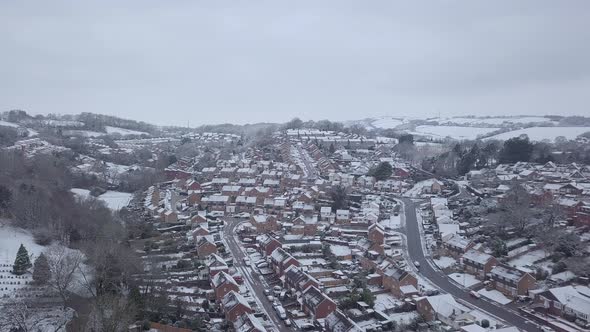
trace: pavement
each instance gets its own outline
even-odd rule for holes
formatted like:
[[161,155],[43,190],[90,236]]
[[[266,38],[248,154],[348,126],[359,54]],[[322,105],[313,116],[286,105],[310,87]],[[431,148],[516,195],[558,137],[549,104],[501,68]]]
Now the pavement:
[[223,232],[225,242],[234,259],[234,266],[242,275],[246,286],[250,289],[251,295],[257,299],[258,307],[268,316],[277,331],[292,331],[284,325],[283,321],[278,316],[272,305],[265,296],[264,290],[270,288],[260,279],[264,278],[256,272],[251,267],[244,265],[244,258],[249,256],[245,253],[243,247],[239,242],[236,235],[235,230],[240,223],[240,220],[228,218],[225,226]]
[[476,299],[469,294],[469,290],[464,289],[455,284],[441,271],[433,267],[429,258],[425,253],[422,241],[422,237],[416,215],[416,205],[411,199],[405,198],[400,198],[404,205],[408,255],[413,262],[417,261],[420,265],[419,274],[443,291],[452,295],[457,299],[479,309],[484,312],[496,317],[510,325],[525,331],[541,331],[537,324],[518,314],[513,306],[505,306],[483,299]]

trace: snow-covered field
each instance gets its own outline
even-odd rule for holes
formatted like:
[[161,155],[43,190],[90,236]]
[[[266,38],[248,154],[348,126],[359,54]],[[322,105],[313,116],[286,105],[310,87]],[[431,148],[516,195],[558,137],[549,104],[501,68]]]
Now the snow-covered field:
[[64,131],[64,135],[80,136],[89,137],[96,137],[108,135],[106,133],[93,131],[81,130],[66,130],[68,131]]
[[478,293],[484,297],[485,297],[491,300],[499,303],[504,305],[509,303],[513,301],[512,300],[508,298],[503,294],[500,292],[496,290],[491,290],[489,291],[484,288],[478,291]]
[[440,258],[432,260],[434,261],[434,262],[439,268],[444,269],[454,265],[458,263],[457,262],[454,258],[446,256],[441,256]]
[[442,126],[425,125],[421,126],[417,126],[414,132],[410,132],[411,134],[423,136],[428,137],[434,139],[442,139],[449,137],[453,139],[464,140],[472,140],[476,139],[479,135],[483,135],[497,130],[500,128],[490,127],[491,128],[482,127],[474,127],[452,126]]
[[464,273],[454,273],[448,275],[451,279],[463,286],[468,288],[473,286],[479,283],[481,283],[481,281],[477,279],[473,275]]
[[541,141],[545,140],[554,141],[556,137],[562,136],[569,140],[572,140],[582,134],[590,131],[590,127],[531,127],[528,128],[511,131],[492,136],[487,139],[507,140],[514,137],[518,137],[524,134],[528,135],[529,139],[533,141]]
[[29,254],[34,258],[35,258],[46,248],[35,243],[32,234],[28,231],[10,226],[4,225],[0,223],[0,262],[6,262],[13,263],[20,244],[23,244],[26,248]]
[[143,135],[141,134],[149,135],[149,134],[145,132],[137,131],[132,130],[123,128],[108,126],[105,127],[107,133],[110,134],[115,134],[115,133],[123,135],[123,136],[128,135]]
[[404,121],[398,118],[394,118],[387,117],[383,118],[377,119],[371,123],[374,127],[384,129],[394,128],[404,123]]
[[0,126],[10,127],[17,128],[20,126],[18,124],[9,122],[3,121],[0,120]]
[[[114,191],[108,191],[96,198],[105,202],[108,208],[115,211],[120,209],[128,205],[134,194],[129,193]],[[86,198],[90,195],[90,191],[85,189],[77,188],[72,188],[71,191],[77,196],[82,198]]]
[[465,125],[475,125],[480,124],[491,125],[514,124],[541,123],[554,123],[551,119],[543,117],[533,116],[524,116],[522,117],[504,117],[482,118],[460,117],[452,118],[448,118],[434,119],[440,124],[451,123]]

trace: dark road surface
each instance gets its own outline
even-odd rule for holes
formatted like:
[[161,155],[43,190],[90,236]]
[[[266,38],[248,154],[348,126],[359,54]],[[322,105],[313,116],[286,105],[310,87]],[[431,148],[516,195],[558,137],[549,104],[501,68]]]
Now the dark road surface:
[[434,269],[426,258],[422,245],[422,240],[416,215],[415,203],[411,199],[401,198],[405,206],[406,229],[408,254],[412,262],[417,261],[420,265],[419,273],[445,292],[450,294],[457,298],[469,303],[473,306],[495,316],[509,324],[525,331],[542,331],[537,325],[527,320],[511,310],[515,309],[489,302],[483,299],[477,299],[469,295],[469,291],[461,288],[449,280],[448,277]]

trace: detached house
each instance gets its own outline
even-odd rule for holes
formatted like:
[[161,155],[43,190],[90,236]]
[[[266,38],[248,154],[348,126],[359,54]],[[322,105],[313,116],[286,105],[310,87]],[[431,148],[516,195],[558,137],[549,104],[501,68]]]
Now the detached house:
[[487,275],[491,272],[492,268],[499,264],[496,258],[491,255],[474,250],[468,250],[462,257],[464,268],[466,272],[476,275],[480,279],[485,279]]
[[304,291],[301,299],[302,301],[302,307],[303,311],[311,316],[315,319],[321,319],[325,318],[337,309],[337,305],[333,300],[323,293],[317,288],[313,286],[310,286]]
[[502,265],[498,265],[493,268],[490,273],[494,286],[497,290],[508,296],[515,297],[519,295],[527,295],[529,290],[533,289],[535,287],[536,279],[528,273],[517,270],[517,269]]

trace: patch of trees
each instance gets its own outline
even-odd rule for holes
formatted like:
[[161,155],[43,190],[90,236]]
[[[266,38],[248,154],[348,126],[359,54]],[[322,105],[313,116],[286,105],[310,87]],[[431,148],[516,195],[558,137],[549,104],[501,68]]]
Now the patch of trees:
[[393,172],[393,169],[390,163],[386,162],[381,162],[376,166],[370,169],[367,175],[375,177],[377,181],[382,181],[387,179],[390,178]]
[[533,151],[533,145],[525,134],[519,137],[515,137],[505,141],[499,155],[499,163],[515,163],[521,161],[527,162],[531,160],[531,158]]
[[331,199],[332,199],[332,203],[331,207],[333,212],[340,209],[347,209],[348,207],[348,195],[345,187],[340,185],[338,185],[333,187],[330,193]]
[[15,128],[3,126],[0,126],[0,147],[4,147],[13,145],[18,139],[19,137],[17,130]]

